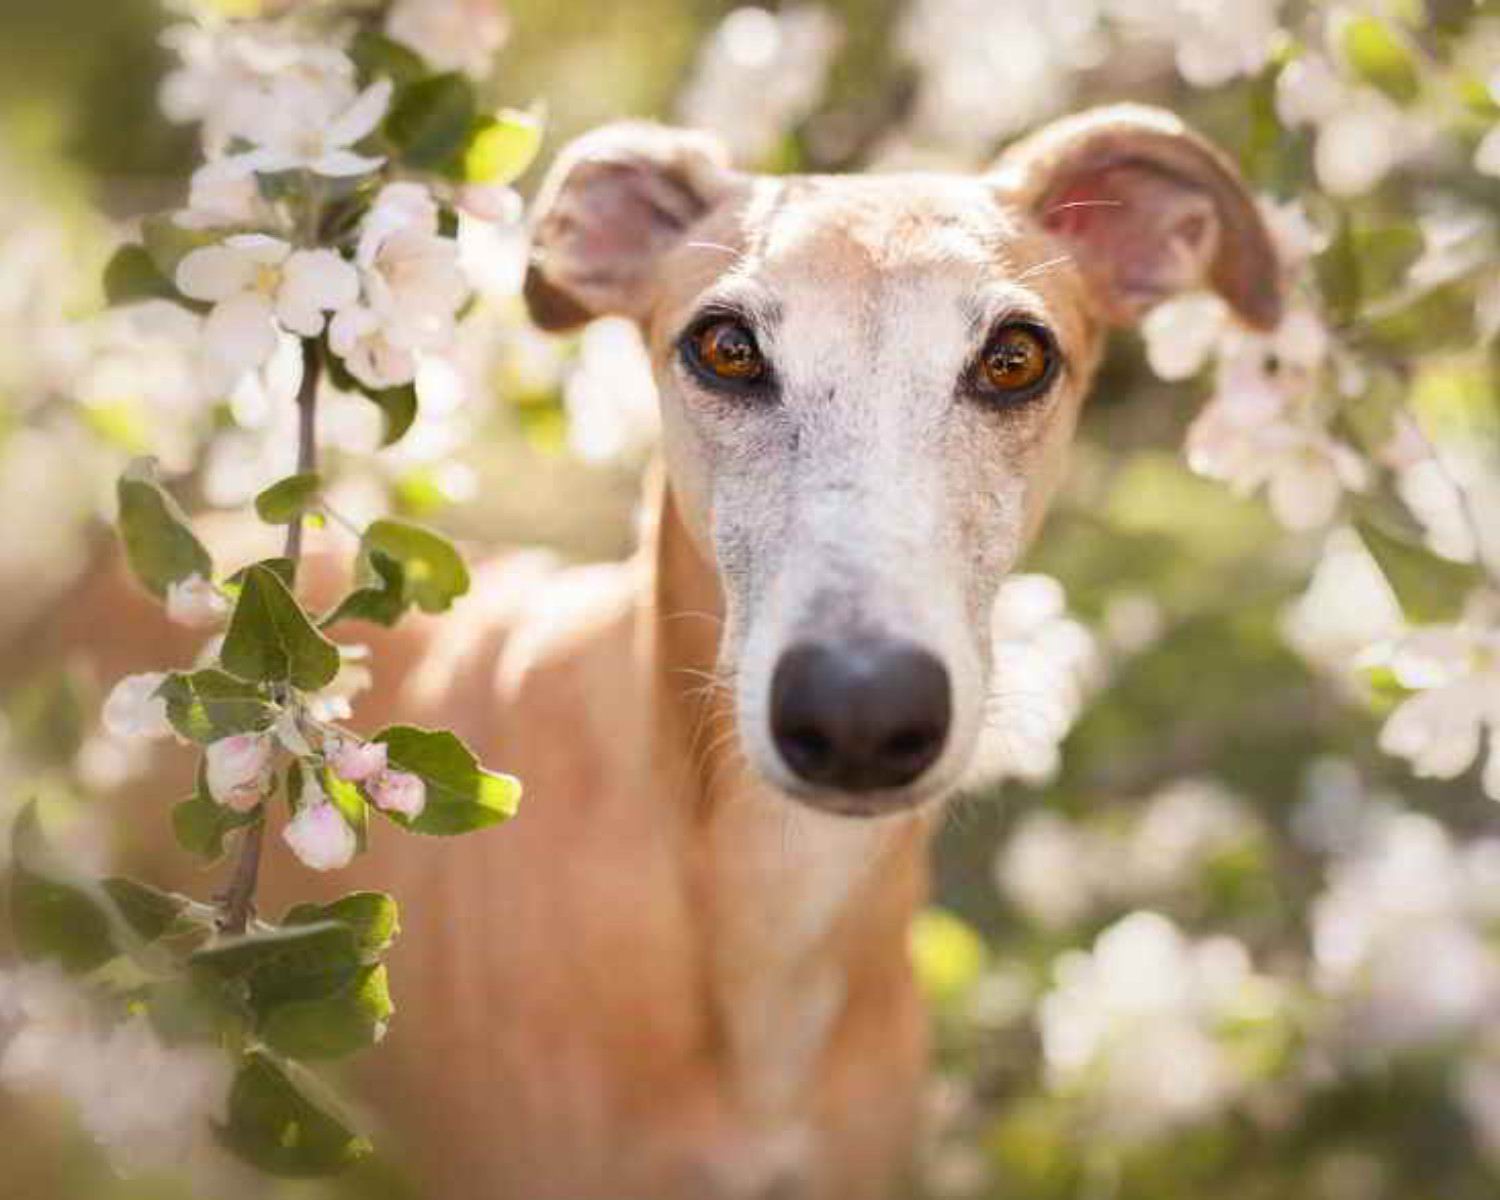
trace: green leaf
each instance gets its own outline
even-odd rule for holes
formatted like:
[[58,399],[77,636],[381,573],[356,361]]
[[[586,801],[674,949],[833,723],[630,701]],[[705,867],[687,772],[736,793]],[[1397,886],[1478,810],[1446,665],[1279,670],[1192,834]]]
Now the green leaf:
[[364,568],[379,582],[363,586],[346,596],[334,610],[319,623],[326,628],[341,620],[364,620],[388,627],[394,625],[406,610],[410,602],[405,590],[404,573],[400,564],[388,556],[377,551],[369,551],[363,558]]
[[284,1177],[314,1177],[336,1174],[370,1153],[372,1147],[335,1108],[311,1074],[291,1063],[281,1063],[260,1050],[248,1053],[231,1087],[226,1122],[218,1131],[223,1144],[240,1158],[270,1175]]
[[214,572],[210,554],[196,536],[178,505],[157,481],[153,460],[139,458],[128,467],[118,482],[119,524],[128,563],[136,576],[155,596],[164,597],[169,585],[197,575],[209,580]]
[[337,355],[325,347],[323,358],[330,379],[339,390],[352,394],[362,395],[381,409],[384,420],[382,447],[387,447],[397,442],[408,432],[418,413],[419,399],[414,383],[386,389],[373,389],[365,385],[349,372]]
[[314,691],[330,683],[340,670],[340,657],[337,647],[318,631],[276,572],[258,564],[246,569],[243,588],[235,607],[221,653],[221,661],[227,670],[243,679],[259,682],[288,682],[304,690]]
[[381,519],[368,526],[363,541],[368,552],[379,551],[400,564],[404,574],[406,595],[425,612],[436,613],[447,611],[455,599],[466,594],[471,586],[467,567],[455,547],[443,536],[423,526],[392,519]]
[[[292,559],[281,556],[262,560],[250,566],[260,566],[275,573],[289,589],[295,587],[296,565]],[[250,567],[248,566],[235,572],[224,580],[224,586],[237,593],[244,586]]]
[[465,181],[477,183],[509,184],[523,174],[536,158],[542,141],[542,122],[536,114],[505,108],[493,117],[485,117],[477,121],[464,154],[463,173]]
[[311,1000],[290,1002],[272,1009],[260,1026],[259,1035],[273,1050],[301,1060],[340,1058],[375,1045],[383,1037],[394,1010],[389,994],[386,968],[379,964],[362,968],[342,987],[331,995]]
[[154,299],[178,299],[174,285],[158,271],[149,253],[141,245],[129,244],[118,248],[105,267],[103,282],[106,300],[112,307]]
[[349,894],[330,904],[299,903],[288,910],[281,921],[283,926],[300,925],[328,921],[338,921],[347,925],[355,932],[360,953],[364,961],[373,962],[388,949],[399,932],[399,914],[395,901],[388,894],[372,891],[362,891]]
[[260,520],[273,525],[285,525],[291,523],[316,502],[322,486],[321,476],[315,472],[305,472],[286,477],[262,491],[255,499],[255,507]]
[[193,968],[202,969],[223,980],[241,982],[254,1009],[263,1014],[283,1003],[324,997],[343,987],[364,964],[354,928],[340,921],[325,921],[288,928],[261,931],[228,939],[194,953],[189,960]]
[[1370,14],[1350,14],[1341,22],[1339,42],[1344,59],[1358,76],[1399,103],[1405,104],[1415,100],[1420,91],[1420,76],[1413,52],[1401,36],[1377,16]]
[[410,726],[393,726],[379,733],[374,740],[387,744],[389,766],[419,776],[426,785],[426,806],[414,820],[395,813],[386,813],[392,820],[417,833],[445,836],[477,830],[506,820],[515,814],[521,794],[521,784],[513,777],[483,770],[470,750],[453,733],[430,731]]
[[349,53],[359,70],[362,79],[367,83],[383,78],[389,78],[398,85],[410,84],[428,73],[422,58],[404,46],[370,29],[366,29],[355,35]]
[[1423,547],[1392,535],[1369,520],[1358,520],[1356,527],[1367,548],[1385,576],[1409,621],[1415,624],[1440,623],[1455,619],[1461,614],[1468,593],[1482,581],[1482,572],[1479,567],[1442,558]]
[[224,854],[224,838],[232,831],[253,824],[262,817],[261,805],[243,813],[217,803],[208,792],[200,771],[199,786],[194,796],[175,805],[171,814],[173,830],[179,844],[188,851],[210,862],[219,860]]
[[179,919],[189,912],[192,902],[185,896],[165,892],[140,882],[121,877],[113,877],[103,881],[103,889],[113,902],[121,916],[144,942],[151,943],[166,934]]
[[197,743],[206,744],[237,734],[265,731],[274,723],[278,710],[262,694],[257,685],[245,682],[216,669],[208,668],[190,673],[172,673],[155,692],[166,701],[168,719],[178,734]]
[[437,171],[452,163],[463,151],[476,116],[476,99],[472,84],[460,73],[447,73],[420,80],[400,89],[384,124],[385,135],[393,143],[402,162],[409,167]]

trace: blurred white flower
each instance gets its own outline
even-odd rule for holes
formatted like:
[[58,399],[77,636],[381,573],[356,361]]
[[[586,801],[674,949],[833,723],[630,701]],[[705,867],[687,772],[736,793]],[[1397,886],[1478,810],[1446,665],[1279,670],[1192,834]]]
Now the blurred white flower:
[[407,772],[387,769],[382,771],[366,786],[373,804],[384,811],[397,813],[412,819],[421,814],[426,805],[426,786],[421,777]]
[[218,159],[209,161],[197,169],[192,176],[187,208],[174,215],[174,223],[183,228],[199,230],[236,226],[269,226],[274,219],[271,209],[262,196],[253,171],[243,162]]
[[338,737],[332,746],[325,749],[329,765],[336,776],[347,782],[356,783],[366,782],[386,769],[388,749],[384,742],[363,742],[353,737]]
[[211,1129],[223,1120],[233,1071],[229,1058],[216,1047],[163,1045],[144,1017],[132,1017],[121,1023],[102,1026],[84,995],[53,967],[22,967],[0,974],[0,1034],[11,1029],[9,1040],[0,1039],[0,1085],[18,1092],[59,1097],[74,1107],[85,1130],[107,1153],[115,1168],[126,1174],[186,1166],[211,1153]]
[[1066,929],[1082,921],[1093,908],[1100,850],[1107,850],[1089,830],[1056,814],[1043,811],[1026,815],[1001,847],[996,862],[996,881],[1002,893],[1038,924],[1051,929]]
[[229,604],[225,596],[213,582],[195,573],[187,579],[174,582],[168,586],[165,605],[168,618],[175,623],[191,628],[211,628],[221,623],[229,611]]
[[1405,626],[1402,610],[1385,577],[1356,532],[1343,526],[1331,529],[1306,590],[1285,612],[1281,627],[1290,644],[1313,663],[1341,678],[1351,690],[1358,690],[1360,657],[1369,647],[1396,635]]
[[346,367],[355,378],[370,388],[381,390],[411,383],[417,374],[417,357],[410,347],[397,341],[391,328],[369,307],[357,306],[343,309],[335,315],[329,326],[328,339],[331,349],[343,360]]
[[1328,887],[1311,910],[1318,988],[1339,1006],[1330,1017],[1330,1037],[1358,1052],[1406,1050],[1480,1028],[1500,1016],[1500,957],[1487,942],[1484,925],[1494,914],[1493,878],[1475,868],[1498,848],[1494,842],[1458,847],[1440,824],[1425,816],[1399,812],[1367,825],[1364,838],[1330,867]]
[[1143,911],[1132,913],[1100,934],[1091,953],[1070,951],[1055,962],[1055,986],[1041,1002],[1038,1018],[1050,1087],[1082,1099],[1105,1131],[1122,1138],[1151,1136],[1175,1124],[1206,1118],[1238,1098],[1254,1080],[1252,1060],[1224,1035],[1225,1026],[1268,1029],[1278,1020],[1282,996],[1272,980],[1254,973],[1243,945],[1229,937],[1190,941],[1163,915]]
[[393,231],[378,240],[362,239],[358,257],[367,306],[379,316],[392,339],[415,350],[443,348],[453,337],[457,314],[467,298],[470,289],[460,266],[458,241],[414,226]]
[[1482,1151],[1494,1166],[1500,1167],[1500,1047],[1492,1038],[1479,1054],[1470,1054],[1460,1068],[1458,1087],[1458,1100],[1476,1136]]
[[1165,787],[1149,801],[1125,843],[1123,855],[1112,857],[1113,868],[1133,895],[1141,899],[1166,897],[1193,884],[1206,865],[1236,851],[1259,844],[1263,832],[1242,801],[1224,787],[1210,780],[1184,779]]
[[1278,29],[1279,0],[1175,0],[1175,59],[1179,72],[1188,83],[1199,88],[1217,87],[1240,77],[1257,75],[1269,61]]
[[313,85],[279,87],[272,100],[246,123],[245,135],[255,147],[232,158],[262,174],[301,170],[332,178],[359,176],[373,171],[385,163],[384,157],[359,154],[352,149],[376,130],[388,109],[394,85],[382,78],[344,104],[340,92],[320,91]]
[[813,111],[822,94],[826,74],[842,38],[838,20],[821,6],[800,3],[773,13],[762,7],[747,6],[732,10],[704,43],[690,79],[678,100],[679,113],[686,124],[718,133],[740,162],[754,165],[774,151],[780,139]]
[[385,32],[390,38],[414,51],[438,71],[460,71],[482,80],[492,72],[495,56],[503,45],[509,32],[508,18],[496,0],[395,0],[388,10],[385,20]]
[[1500,178],[1500,124],[1496,124],[1483,138],[1476,149],[1474,161],[1475,169],[1483,174]]
[[172,728],[167,718],[166,701],[156,694],[167,678],[163,672],[148,672],[124,677],[112,689],[103,706],[102,721],[107,732],[120,739],[167,737],[171,735]]
[[261,802],[273,782],[276,742],[270,734],[238,734],[210,743],[205,752],[205,777],[208,790],[215,802],[240,812],[247,812]]
[[1490,739],[1481,783],[1487,795],[1500,801],[1500,630],[1476,604],[1464,621],[1453,625],[1425,627],[1400,638],[1389,651],[1388,662],[1399,683],[1417,692],[1392,711],[1381,731],[1379,743],[1385,752],[1408,760],[1418,777],[1452,779],[1470,768],[1484,753],[1484,739]]
[[635,323],[623,318],[605,318],[588,324],[580,339],[579,356],[564,384],[564,403],[568,418],[568,440],[570,449],[585,461],[600,462],[641,456],[654,445],[659,427],[657,396],[650,360]]
[[185,296],[214,304],[204,324],[205,348],[210,357],[231,379],[268,361],[277,346],[276,322],[299,337],[315,337],[324,330],[325,313],[352,304],[358,295],[358,277],[353,267],[332,249],[294,250],[286,241],[260,234],[241,234],[228,237],[223,243],[190,251],[177,266],[176,283]]
[[296,814],[282,829],[283,840],[305,866],[319,872],[345,868],[352,861],[357,849],[356,835],[334,805],[322,793],[320,788],[308,776],[304,783],[302,802]]
[[1103,663],[1096,641],[1087,628],[1066,614],[1066,598],[1061,585],[1047,575],[1013,575],[1000,585],[992,611],[993,677],[982,729],[965,784],[972,788],[1013,776],[1035,784],[1053,777],[1060,763],[1060,744],[1102,679]]

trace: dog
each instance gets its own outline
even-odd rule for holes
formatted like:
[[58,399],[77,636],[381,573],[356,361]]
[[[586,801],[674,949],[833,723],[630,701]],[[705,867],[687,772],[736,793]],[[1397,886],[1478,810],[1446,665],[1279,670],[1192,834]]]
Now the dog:
[[[1229,160],[1165,111],[1122,105],[1063,119],[1013,146],[983,175],[757,176],[736,171],[710,135],[635,122],[580,137],[559,155],[534,207],[534,253],[524,293],[535,322],[552,331],[617,314],[640,326],[660,389],[663,469],[651,485],[641,553],[626,564],[557,569],[525,554],[479,569],[472,595],[451,615],[371,636],[378,685],[359,715],[456,729],[487,762],[524,778],[528,798],[509,826],[439,845],[392,834],[331,885],[386,887],[402,900],[405,931],[391,968],[401,1012],[385,1045],[368,1056],[364,1097],[415,1155],[421,1195],[443,1200],[866,1200],[900,1194],[919,1127],[925,1024],[907,955],[907,924],[924,897],[925,849],[945,799],[961,787],[1007,664],[992,660],[988,614],[998,587],[1038,532],[1110,327],[1130,324],[1171,294],[1211,286],[1248,327],[1273,328],[1282,308],[1275,249],[1254,201]],[[162,619],[142,602],[115,619],[143,630]]]

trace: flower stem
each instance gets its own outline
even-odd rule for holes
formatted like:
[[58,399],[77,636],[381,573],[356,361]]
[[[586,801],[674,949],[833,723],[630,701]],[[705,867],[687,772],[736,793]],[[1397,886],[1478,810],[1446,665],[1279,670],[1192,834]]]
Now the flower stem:
[[[243,833],[227,887],[223,895],[219,927],[222,932],[236,935],[245,933],[253,913],[265,827],[264,813],[261,817]],[[296,399],[298,410],[298,440],[297,473],[308,473],[316,470],[316,402],[321,362],[317,343],[310,339],[302,339],[302,375]],[[299,563],[302,552],[303,519],[300,513],[289,523],[283,555],[292,561],[294,568]]]

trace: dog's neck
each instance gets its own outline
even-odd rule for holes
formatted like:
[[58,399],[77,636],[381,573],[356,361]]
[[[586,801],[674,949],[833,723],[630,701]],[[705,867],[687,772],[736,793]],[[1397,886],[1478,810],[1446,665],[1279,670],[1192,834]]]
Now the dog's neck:
[[668,486],[656,484],[652,517],[654,577],[643,634],[650,642],[661,752],[657,760],[677,764],[676,778],[665,780],[664,802],[677,806],[695,912],[701,914],[701,948],[712,1005],[716,1048],[744,1114],[770,1131],[793,1129],[804,1118],[835,1027],[868,988],[891,988],[890,970],[904,975],[907,921],[923,894],[925,851],[930,818],[919,814],[874,821],[828,816],[803,807],[766,787],[745,765],[734,730],[732,700],[716,676],[723,611],[716,575],[689,537]]

